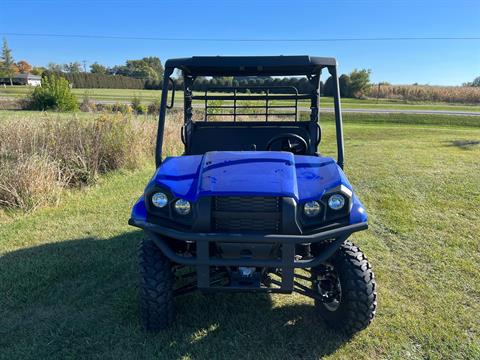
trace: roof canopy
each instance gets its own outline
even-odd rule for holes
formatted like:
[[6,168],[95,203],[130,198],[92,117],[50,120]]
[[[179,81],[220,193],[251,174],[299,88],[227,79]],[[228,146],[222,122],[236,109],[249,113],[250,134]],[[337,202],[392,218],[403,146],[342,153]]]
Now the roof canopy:
[[335,67],[337,63],[335,58],[321,57],[314,57],[303,55],[301,56],[203,56],[186,58],[168,59],[165,65],[168,74],[175,68],[181,69],[189,75],[198,76],[268,76],[291,75],[308,75],[318,73],[323,67]]

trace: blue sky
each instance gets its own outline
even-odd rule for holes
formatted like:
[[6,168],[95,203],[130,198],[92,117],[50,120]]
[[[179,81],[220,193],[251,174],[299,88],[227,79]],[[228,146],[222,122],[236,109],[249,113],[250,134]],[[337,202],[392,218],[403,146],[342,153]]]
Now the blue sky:
[[192,1],[97,0],[93,1],[1,0],[0,36],[7,38],[16,60],[25,59],[34,65],[45,65],[51,62],[61,63],[86,60],[88,64],[96,61],[108,65],[122,64],[125,60],[157,55],[164,62],[167,58],[197,55],[250,55],[305,54],[337,57],[341,72],[349,72],[355,68],[368,68],[372,70],[372,80],[406,84],[415,82],[433,84],[458,85],[480,75],[480,40],[377,41],[335,42],[230,42],[198,41],[164,41],[84,38],[40,37],[3,35],[12,33],[106,35],[133,37],[263,39],[293,39],[397,37],[480,37],[480,0],[415,0],[390,0],[284,1],[214,0]]

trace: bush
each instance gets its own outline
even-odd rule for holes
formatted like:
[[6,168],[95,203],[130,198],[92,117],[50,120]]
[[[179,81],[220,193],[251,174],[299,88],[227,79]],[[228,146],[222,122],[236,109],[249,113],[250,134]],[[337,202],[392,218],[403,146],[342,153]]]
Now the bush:
[[156,98],[149,104],[147,108],[147,112],[148,114],[157,115],[159,114],[160,106],[160,99],[158,98]]
[[113,106],[114,105],[102,103],[96,103],[95,105],[96,111],[103,112],[112,112]]
[[134,96],[131,101],[131,107],[133,111],[137,114],[143,114],[147,112],[147,110],[145,106],[141,104],[141,99],[139,96],[135,95]]
[[132,113],[132,108],[130,105],[121,103],[117,103],[113,105],[112,104],[111,110],[112,112],[116,112],[126,115],[124,114],[128,114]]
[[78,109],[78,103],[76,98],[71,91],[68,81],[64,78],[53,75],[42,77],[42,85],[35,88],[28,100],[30,109],[37,110],[42,110],[42,111],[51,109],[61,111],[74,111]]
[[83,96],[82,102],[81,102],[80,106],[80,110],[83,112],[93,112],[97,110],[96,103],[92,100],[91,100],[89,95],[86,91]]
[[147,107],[145,105],[141,104],[137,107],[136,112],[138,114],[146,114],[147,112]]

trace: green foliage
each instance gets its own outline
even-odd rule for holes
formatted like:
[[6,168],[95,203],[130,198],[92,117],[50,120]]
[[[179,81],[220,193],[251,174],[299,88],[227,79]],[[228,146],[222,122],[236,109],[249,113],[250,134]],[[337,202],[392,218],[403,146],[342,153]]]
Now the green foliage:
[[31,74],[36,75],[37,75],[41,76],[46,70],[46,68],[44,67],[40,67],[42,66],[38,67],[34,66],[31,71]]
[[[240,87],[249,87],[251,88],[261,86],[267,87],[276,86],[295,86],[300,93],[310,93],[313,89],[313,88],[306,78],[291,77],[277,78],[273,78],[268,76],[262,77],[252,77],[249,76],[245,77],[214,77],[210,79],[206,79],[205,77],[199,77],[195,79],[192,87],[194,91],[204,91],[211,88],[220,87],[229,87],[233,86]],[[239,89],[237,91],[246,93],[249,90],[249,92],[260,92],[253,89]],[[272,89],[271,93],[280,92],[285,92],[288,90],[283,89],[276,91]],[[178,86],[180,86],[182,82],[178,81]]]
[[224,102],[221,100],[212,100],[208,101],[208,103],[209,108],[207,110],[207,114],[209,115],[216,114],[220,114],[224,112],[222,108],[218,108],[221,106],[223,106]]
[[135,94],[131,101],[131,107],[134,112],[138,114],[142,114],[146,113],[147,110],[145,106],[141,104],[141,98],[136,94]]
[[3,42],[2,51],[0,59],[0,75],[3,75],[9,78],[10,78],[10,83],[12,86],[12,76],[14,75],[15,71],[14,60],[12,55],[11,50],[8,46],[7,40],[4,37]]
[[163,67],[159,58],[157,57],[146,57],[139,60],[127,60],[126,65],[120,66],[115,66],[112,70],[113,74],[117,75],[121,75],[131,77],[139,79],[154,80],[160,80],[163,75]]
[[[339,82],[340,92],[341,96],[349,98],[354,97],[358,98],[364,96],[366,92],[370,89],[370,81],[369,77],[371,72],[372,71],[363,69],[361,70],[355,70],[348,75],[344,74],[339,77]],[[322,90],[322,94],[325,96],[334,96],[335,83],[332,76],[330,76],[325,83]]]
[[116,103],[111,107],[111,111],[120,113],[125,115],[126,114],[130,114],[132,111],[132,107],[128,104],[120,103]]
[[145,81],[141,79],[137,79],[119,75],[110,75],[95,73],[87,73],[83,72],[77,73],[54,72],[48,71],[44,74],[48,75],[52,74],[66,78],[71,83],[73,88],[99,88],[122,89],[143,89],[145,86]]
[[325,96],[333,96],[334,94],[334,86],[335,86],[333,77],[331,75],[326,81],[324,85],[322,91],[323,89],[322,94]]
[[50,62],[47,66],[47,70],[51,72],[59,73],[63,71],[63,65],[52,62]]
[[154,70],[158,77],[160,79],[163,75],[164,70],[160,60],[158,57],[145,57],[141,60],[145,63],[152,69]]
[[345,74],[344,74],[339,77],[339,83],[340,93],[342,97],[351,97],[351,81],[349,76]]
[[96,74],[100,74],[104,75],[107,74],[108,70],[107,67],[96,62],[90,65],[90,72]]
[[371,86],[370,82],[370,78],[371,70],[364,69],[360,70],[355,69],[349,74],[350,80],[349,92],[351,96],[356,97],[360,97],[364,96]]
[[78,73],[82,72],[82,67],[80,63],[78,62],[71,62],[63,65],[63,70],[68,73],[75,74],[73,73]]
[[35,88],[29,99],[29,108],[36,110],[45,110],[52,109],[60,111],[74,111],[78,109],[78,103],[76,97],[72,94],[69,83],[65,78],[53,75],[42,77],[42,85]]

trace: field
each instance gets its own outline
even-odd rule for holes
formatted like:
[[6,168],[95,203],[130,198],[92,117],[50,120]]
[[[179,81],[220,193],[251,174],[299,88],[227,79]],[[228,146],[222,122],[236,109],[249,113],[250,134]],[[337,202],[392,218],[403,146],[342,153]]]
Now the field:
[[[346,98],[342,100],[342,105],[344,109],[387,109],[420,110],[440,110],[463,111],[480,112],[480,104],[456,104],[444,102],[420,101],[405,101],[398,99],[381,98],[377,100],[373,98],[365,99],[352,99]],[[161,97],[161,90],[116,89],[72,89],[80,102],[86,94],[90,98],[98,101],[127,103],[131,101],[134,96],[138,96],[145,105]],[[23,86],[15,86],[11,87],[0,87],[0,99],[5,98],[18,98],[25,97],[31,89]],[[321,97],[321,104],[322,109],[326,108],[330,109],[333,108],[333,99],[329,97]],[[181,91],[176,91],[176,106],[181,104],[183,95]],[[302,106],[308,107],[309,103],[305,100],[298,103]],[[200,102],[195,103],[200,104]]]
[[[370,327],[351,339],[330,331],[315,317],[311,301],[300,296],[212,295],[196,294],[177,298],[178,318],[174,327],[157,335],[145,334],[138,325],[136,298],[136,249],[141,233],[126,225],[130,208],[154,170],[148,166],[136,171],[119,171],[103,176],[97,185],[81,190],[67,191],[58,207],[47,207],[26,215],[16,213],[0,216],[0,335],[0,359],[108,358],[115,359],[159,358],[206,359],[240,358],[291,359],[295,358],[358,359],[480,359],[480,275],[478,270],[480,222],[480,127],[462,127],[465,117],[450,118],[454,126],[434,126],[436,117],[370,115],[369,120],[347,113],[345,126],[346,148],[346,172],[370,214],[370,229],[352,238],[366,253],[374,267],[377,279],[379,302],[377,317]],[[325,118],[323,154],[333,154],[334,129],[330,117]],[[11,117],[11,113],[1,112],[0,121]],[[24,113],[34,119],[36,113]]]
[[368,95],[374,98],[402,99],[408,101],[439,101],[455,103],[476,103],[480,102],[480,88],[471,86],[438,86],[416,85],[381,85],[371,87]]

